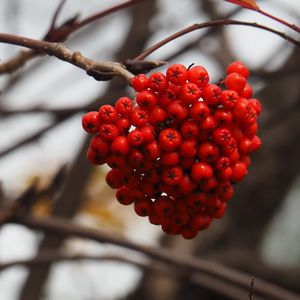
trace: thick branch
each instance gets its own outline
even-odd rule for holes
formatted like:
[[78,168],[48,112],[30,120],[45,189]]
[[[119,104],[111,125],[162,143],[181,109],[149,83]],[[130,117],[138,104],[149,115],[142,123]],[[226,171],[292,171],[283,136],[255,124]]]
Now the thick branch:
[[[101,243],[110,243],[136,251],[140,252],[152,258],[182,269],[189,270],[189,273],[196,272],[200,272],[213,277],[226,280],[228,282],[248,290],[251,276],[242,272],[234,270],[216,263],[187,256],[182,256],[167,250],[168,249],[159,249],[151,248],[136,244],[121,238],[94,229],[88,228],[60,218],[50,218],[46,219],[30,217],[31,218],[21,217],[16,217],[13,222],[27,226],[34,229],[42,230],[52,232],[63,235],[74,235],[95,240]],[[255,287],[256,292],[274,299],[279,299],[294,300],[299,299],[299,296],[291,292],[272,284],[256,278]]]
[[296,40],[282,32],[276,30],[260,24],[256,23],[241,21],[229,19],[220,19],[201,23],[197,23],[183,29],[171,35],[150,47],[138,56],[133,59],[136,60],[140,60],[144,59],[152,53],[161,47],[170,42],[188,33],[192,32],[196,30],[212,27],[228,25],[240,25],[252,27],[261,29],[275,34],[290,42],[299,47],[300,47],[300,42]]

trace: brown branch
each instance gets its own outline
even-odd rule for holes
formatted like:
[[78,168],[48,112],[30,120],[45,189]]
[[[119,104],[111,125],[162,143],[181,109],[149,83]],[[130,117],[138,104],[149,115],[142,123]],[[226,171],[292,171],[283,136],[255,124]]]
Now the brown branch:
[[260,24],[256,23],[241,21],[229,19],[220,19],[201,23],[197,23],[183,29],[171,35],[155,44],[146,50],[136,57],[135,56],[134,60],[142,60],[158,49],[170,42],[188,33],[201,29],[218,26],[233,25],[240,25],[252,27],[261,29],[275,34],[290,42],[299,47],[300,47],[300,42],[296,40],[282,32],[276,30]]
[[[119,10],[127,8],[140,2],[145,0],[132,0],[126,1],[122,3],[111,7],[88,17],[82,20],[77,22],[77,16],[65,21],[61,26],[55,27],[55,23],[65,1],[63,0],[59,5],[56,10],[52,18],[51,22],[50,27],[43,40],[48,41],[56,42],[60,42],[64,41],[73,33],[77,31],[85,26]],[[34,50],[27,50],[25,51],[21,51],[14,56],[6,62],[0,64],[0,74],[8,73],[12,73],[21,67],[29,60],[45,53]]]
[[0,33],[0,42],[5,43],[17,45],[25,47],[32,49],[41,51],[51,56],[54,56],[59,59],[65,61],[78,67],[84,70],[88,73],[92,71],[109,72],[115,75],[122,77],[129,82],[134,75],[127,70],[126,70],[124,66],[119,63],[115,62],[110,62],[96,61],[83,56],[80,52],[73,51],[68,48],[61,43],[55,43],[33,39],[21,36],[14,35],[10,34]]
[[[144,262],[121,255],[111,255],[107,254],[97,255],[91,255],[79,254],[73,255],[50,251],[43,251],[37,256],[31,259],[15,260],[0,264],[0,272],[8,268],[16,266],[23,266],[28,267],[46,265],[63,261],[82,261],[86,260],[101,261],[116,261],[124,264],[133,265],[143,270],[164,274],[172,277],[176,277],[182,280],[186,280],[202,287],[204,287],[227,297],[234,299],[243,299],[245,295],[245,291],[244,290],[222,280],[217,279],[211,276],[202,274],[189,274],[188,270],[174,267],[175,266],[166,265],[158,261]],[[259,300],[260,298],[255,299]]]
[[[92,239],[101,243],[109,243],[139,252],[152,258],[163,262],[184,270],[184,269],[189,271],[189,273],[200,272],[213,277],[224,280],[235,285],[243,288],[249,291],[249,283],[250,275],[221,265],[215,262],[198,259],[188,256],[179,255],[166,249],[158,249],[142,246],[126,240],[98,230],[82,226],[60,218],[45,218],[23,217],[17,217],[10,221],[35,229],[42,230],[68,236],[75,235],[85,238]],[[279,299],[294,300],[299,299],[299,296],[289,291],[270,283],[264,281],[260,279],[256,279],[256,292],[274,299]]]

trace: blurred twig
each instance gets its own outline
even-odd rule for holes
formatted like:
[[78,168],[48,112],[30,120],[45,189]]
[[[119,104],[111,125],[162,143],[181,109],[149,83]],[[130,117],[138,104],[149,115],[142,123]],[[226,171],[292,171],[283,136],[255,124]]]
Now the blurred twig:
[[[250,275],[224,266],[214,262],[198,259],[194,257],[178,255],[178,254],[166,249],[157,249],[143,246],[129,241],[119,237],[114,236],[110,233],[105,233],[101,231],[76,224],[65,219],[53,217],[49,218],[21,217],[17,216],[11,221],[13,222],[24,225],[30,228],[56,233],[60,235],[65,235],[70,236],[74,235],[94,240],[103,243],[108,243],[120,246],[132,250],[137,251],[154,259],[183,270],[187,270],[191,274],[194,272],[200,272],[213,277],[224,280],[244,289],[249,290],[249,281]],[[300,296],[275,285],[259,279],[256,279],[256,293],[273,299],[298,300]]]
[[[65,254],[53,251],[45,251],[32,259],[16,260],[0,264],[0,271],[12,267],[21,265],[26,267],[39,266],[55,262],[56,263],[62,261],[80,261],[91,260],[99,262],[116,261],[124,264],[136,266],[143,270],[164,274],[172,277],[176,277],[193,283],[202,287],[207,288],[222,295],[224,295],[233,299],[243,299],[245,295],[245,291],[242,289],[224,281],[205,274],[189,274],[189,270],[177,268],[173,266],[165,264],[156,260],[151,262],[138,260],[122,255],[111,255],[107,254],[97,255],[89,255],[79,254],[75,255]],[[256,299],[260,300],[260,298]]]
[[[96,13],[78,22],[78,15],[64,21],[62,25],[58,26],[55,24],[58,16],[61,11],[63,6],[66,1],[61,1],[54,14],[52,18],[50,26],[48,30],[43,39],[44,41],[55,42],[60,42],[64,41],[73,33],[77,31],[85,26],[94,22],[110,14],[125,8],[129,7],[145,0],[129,0],[111,7],[102,11]],[[0,74],[7,73],[11,73],[23,66],[26,62],[35,57],[44,54],[43,52],[35,50],[22,50],[6,62],[0,64]]]

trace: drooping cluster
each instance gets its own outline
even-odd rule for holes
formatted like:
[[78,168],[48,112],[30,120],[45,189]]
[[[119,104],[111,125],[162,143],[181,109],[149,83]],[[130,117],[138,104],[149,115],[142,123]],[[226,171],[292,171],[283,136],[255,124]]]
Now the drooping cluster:
[[107,163],[111,168],[106,177],[106,182],[116,190],[116,198],[123,205],[133,204],[135,212],[140,216],[148,217],[152,224],[161,225],[163,231],[169,234],[180,234],[185,238],[194,238],[199,231],[207,228],[213,220],[222,217],[226,209],[226,203],[233,197],[233,184],[241,181],[245,176],[251,163],[250,154],[260,147],[261,141],[257,134],[257,118],[261,111],[260,102],[252,97],[252,89],[247,80],[250,72],[241,62],[235,61],[228,66],[226,79],[218,84],[209,83],[209,74],[203,66],[193,66],[188,69],[182,64],[170,65],[165,74],[158,72],[153,73],[148,77],[142,73],[132,79],[131,84],[136,93],[134,100],[127,97],[122,97],[116,101],[115,105],[102,105],[99,110],[86,113],[82,120],[83,128],[89,133],[93,135],[87,155],[90,162],[97,165]]

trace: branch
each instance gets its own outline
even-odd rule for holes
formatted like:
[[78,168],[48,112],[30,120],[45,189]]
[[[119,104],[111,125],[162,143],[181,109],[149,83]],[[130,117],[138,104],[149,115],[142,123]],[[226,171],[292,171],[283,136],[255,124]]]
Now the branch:
[[161,47],[174,40],[186,34],[200,29],[219,26],[230,25],[240,25],[252,27],[261,29],[275,34],[290,42],[299,47],[300,47],[300,42],[296,40],[282,32],[276,30],[260,24],[256,23],[241,21],[229,19],[218,19],[216,20],[210,21],[202,23],[197,23],[183,29],[171,35],[150,47],[143,52],[141,54],[134,58],[134,60],[142,60]]
[[[187,255],[179,255],[166,249],[158,249],[146,247],[106,233],[70,222],[64,219],[58,218],[15,217],[11,222],[21,224],[34,229],[42,230],[68,236],[75,235],[97,241],[101,243],[109,243],[139,252],[152,258],[183,270],[188,270],[189,273],[198,272],[204,273],[205,275],[212,276],[218,279],[222,279],[228,282],[247,290],[249,290],[249,283],[251,276],[245,273],[226,267],[214,262],[194,258]],[[278,299],[294,300],[299,299],[299,296],[289,291],[270,283],[264,281],[260,279],[256,279],[256,292],[269,297],[272,299]]]
[[54,56],[59,59],[70,63],[84,70],[88,73],[100,71],[101,72],[109,72],[124,78],[129,82],[134,75],[127,70],[126,70],[124,66],[119,63],[114,62],[110,62],[96,61],[85,57],[79,52],[73,51],[68,48],[61,43],[55,43],[44,41],[32,39],[26,37],[3,33],[0,33],[0,42],[5,43],[17,45],[25,47],[32,49],[41,51],[49,55]]
[[[188,270],[176,268],[172,266],[164,264],[158,261],[144,262],[121,255],[87,255],[81,254],[73,255],[56,252],[45,251],[32,259],[16,260],[0,264],[0,271],[16,266],[24,266],[29,267],[45,265],[62,261],[80,261],[84,260],[103,261],[116,261],[121,263],[135,266],[146,271],[156,272],[160,274],[164,274],[169,276],[176,277],[182,280],[187,280],[199,286],[204,287],[233,299],[243,299],[245,296],[245,291],[231,284],[215,278],[211,276],[202,274],[189,274]],[[256,298],[256,300],[261,300],[260,298]]]
[[[130,0],[114,6],[90,16],[86,18],[81,21],[77,21],[78,16],[72,17],[71,19],[67,20],[60,26],[55,26],[55,23],[60,12],[66,0],[62,0],[55,12],[52,18],[51,22],[50,27],[43,40],[47,41],[56,42],[60,42],[64,41],[73,33],[77,31],[85,26],[119,10],[127,8],[140,2],[145,0]],[[10,73],[15,71],[21,67],[29,60],[33,58],[42,54],[44,54],[40,52],[35,50],[28,50],[24,51],[21,51],[9,60],[1,64],[0,65],[0,74],[6,73]]]
[[258,12],[259,13],[268,17],[269,18],[274,20],[290,28],[299,33],[300,33],[300,27],[297,26],[288,22],[269,13],[261,9],[260,8],[256,3],[255,1],[251,0],[225,0],[225,1],[233,3],[247,9]]

